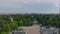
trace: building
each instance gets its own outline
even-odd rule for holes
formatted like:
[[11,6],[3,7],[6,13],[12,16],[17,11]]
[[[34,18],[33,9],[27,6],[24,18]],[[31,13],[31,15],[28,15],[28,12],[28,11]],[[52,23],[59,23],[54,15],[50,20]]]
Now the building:
[[16,32],[13,34],[27,34],[24,32]]
[[[53,27],[48,28],[44,27],[41,28],[41,33],[44,34],[57,34],[57,28]],[[60,31],[59,33],[60,29],[58,29],[58,33],[60,34]]]
[[35,26],[23,27],[18,27],[17,30],[12,34],[40,34],[40,26],[38,25],[33,25]]

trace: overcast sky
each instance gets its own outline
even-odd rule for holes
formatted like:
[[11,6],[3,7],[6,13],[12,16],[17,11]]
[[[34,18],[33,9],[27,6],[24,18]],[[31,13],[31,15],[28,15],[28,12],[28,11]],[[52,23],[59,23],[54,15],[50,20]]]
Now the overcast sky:
[[59,0],[0,0],[0,14],[5,13],[46,13],[44,14],[49,13],[47,14],[51,13],[55,13],[53,14],[59,13]]

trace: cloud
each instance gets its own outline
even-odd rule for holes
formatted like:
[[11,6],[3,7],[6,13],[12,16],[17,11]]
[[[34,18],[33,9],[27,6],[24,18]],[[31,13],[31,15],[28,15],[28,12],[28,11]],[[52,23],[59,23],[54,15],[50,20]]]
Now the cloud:
[[58,3],[58,0],[0,0],[0,4],[26,4],[37,3]]
[[15,13],[25,13],[23,12],[28,13],[34,13],[32,12],[39,13],[59,13],[58,8],[59,10],[59,0],[0,0],[0,13],[2,10],[2,13],[7,12],[8,13],[12,13],[10,12]]
[[18,6],[22,7],[24,5],[31,5],[36,4],[47,3],[51,3],[58,7],[59,6],[58,1],[59,0],[0,0],[0,6],[3,7],[10,7],[10,6],[12,7],[16,6],[14,7]]

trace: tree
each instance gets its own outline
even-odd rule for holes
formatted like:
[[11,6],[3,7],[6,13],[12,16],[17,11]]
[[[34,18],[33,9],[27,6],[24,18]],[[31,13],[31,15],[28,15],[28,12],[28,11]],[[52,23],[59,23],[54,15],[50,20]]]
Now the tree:
[[8,24],[6,24],[6,30],[7,34],[11,33],[10,32],[10,25]]
[[1,34],[1,29],[2,29],[0,26],[0,32]]
[[15,22],[11,22],[13,23],[10,23],[10,29],[13,30],[17,28],[18,26],[19,25]]
[[1,32],[1,34],[8,34],[5,32]]
[[23,26],[23,21],[22,20],[18,22],[18,26],[22,26],[23,28],[24,24]]

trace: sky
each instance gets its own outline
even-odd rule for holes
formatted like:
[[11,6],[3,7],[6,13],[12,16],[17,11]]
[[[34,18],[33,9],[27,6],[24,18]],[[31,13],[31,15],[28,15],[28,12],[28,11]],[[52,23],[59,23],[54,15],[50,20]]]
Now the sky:
[[7,14],[12,13],[12,14],[15,13],[20,13],[18,14],[23,13],[31,13],[44,14],[58,14],[59,12],[59,0],[0,0],[0,14],[5,14],[3,13]]

